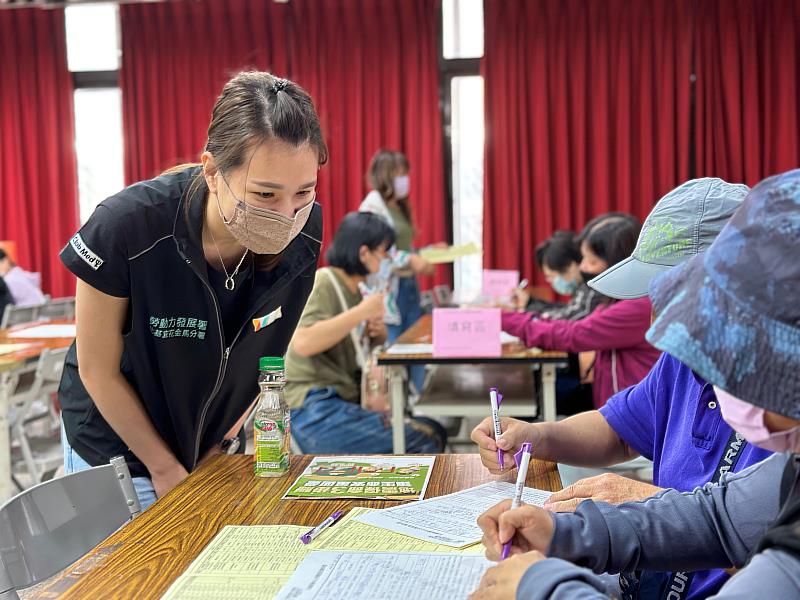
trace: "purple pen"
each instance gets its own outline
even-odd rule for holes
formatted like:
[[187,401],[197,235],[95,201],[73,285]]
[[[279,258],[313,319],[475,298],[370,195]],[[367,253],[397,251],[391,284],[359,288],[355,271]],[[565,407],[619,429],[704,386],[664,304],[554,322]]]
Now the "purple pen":
[[[489,390],[493,423],[495,441],[497,442],[502,434],[499,415],[499,409],[503,398],[496,387],[489,388]],[[497,456],[500,469],[502,472],[504,469],[504,452],[498,447],[497,452]]]
[[332,525],[344,514],[343,509],[335,512],[321,523],[300,537],[300,539],[304,544],[308,544],[320,534],[323,530]]
[[[522,496],[524,488],[531,455],[532,444],[526,441],[522,446],[519,452],[516,453],[514,457],[518,469],[518,473],[516,483],[515,493],[510,510],[513,510],[519,507],[522,501]],[[512,541],[510,540],[504,544],[501,559],[502,560],[507,558],[511,549]]]

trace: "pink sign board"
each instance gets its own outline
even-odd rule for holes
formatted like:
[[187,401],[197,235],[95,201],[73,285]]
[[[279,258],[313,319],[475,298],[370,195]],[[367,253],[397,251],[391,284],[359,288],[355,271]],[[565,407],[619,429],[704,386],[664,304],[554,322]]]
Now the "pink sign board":
[[502,354],[501,341],[501,310],[496,308],[478,309],[437,308],[433,310],[433,357],[498,357]]
[[511,296],[512,289],[518,286],[519,282],[519,271],[513,270],[491,270],[485,269],[483,272],[483,280],[482,291],[483,295],[493,298],[507,298]]

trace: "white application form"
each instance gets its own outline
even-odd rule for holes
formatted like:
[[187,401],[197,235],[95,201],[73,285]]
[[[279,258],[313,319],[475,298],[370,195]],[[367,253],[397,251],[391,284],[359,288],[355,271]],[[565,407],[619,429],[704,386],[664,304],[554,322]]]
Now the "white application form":
[[412,598],[424,598],[428,600],[463,600],[476,589],[484,572],[495,564],[479,556],[415,553],[376,553],[325,551],[315,551],[308,555],[278,594],[275,600],[394,600],[408,600]]
[[[504,500],[513,498],[515,485],[508,482],[492,482],[454,493],[417,502],[375,511],[355,517],[356,521],[382,528],[430,542],[456,548],[460,548],[479,542],[482,538],[482,532],[477,523],[477,518],[488,509]],[[524,503],[541,507],[551,494],[551,492],[525,487],[522,498]]]

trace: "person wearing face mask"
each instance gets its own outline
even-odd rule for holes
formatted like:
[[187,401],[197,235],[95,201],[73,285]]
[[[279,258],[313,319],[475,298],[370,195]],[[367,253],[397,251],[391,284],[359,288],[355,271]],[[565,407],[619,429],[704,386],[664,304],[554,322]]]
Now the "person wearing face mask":
[[518,308],[537,315],[541,318],[571,320],[580,319],[589,315],[603,300],[603,296],[587,286],[581,277],[580,268],[582,257],[573,231],[562,230],[554,232],[552,236],[536,247],[535,251],[536,261],[546,280],[558,295],[569,297],[568,303],[547,302],[533,298],[524,290],[516,287],[512,292],[513,298]]
[[[592,369],[594,377],[592,395],[594,406],[599,409],[609,397],[621,390],[640,381],[654,364],[659,354],[643,337],[650,323],[651,306],[647,298],[619,301],[605,299],[589,316],[576,320],[544,320],[528,313],[502,311],[502,326],[504,331],[521,339],[526,346],[577,353],[596,351],[596,358]],[[595,218],[587,224],[579,237],[582,259],[580,266],[581,276],[587,282],[595,276],[630,255],[634,248],[641,226],[633,216],[622,213],[609,213]]]
[[117,454],[126,457],[142,506],[146,507],[175,486],[211,454],[236,451],[242,425],[257,394],[258,359],[264,355],[284,355],[310,291],[321,245],[322,214],[315,200],[316,175],[329,156],[310,96],[296,84],[262,72],[243,72],[228,82],[214,105],[201,164],[176,167],[154,179],[135,184],[100,203],[85,225],[71,238],[61,253],[63,264],[78,277],[76,300],[77,337],[67,356],[58,396],[62,407],[65,470],[70,472],[106,463]]
[[[385,270],[381,272],[380,279],[386,282],[387,290],[385,321],[388,329],[388,342],[393,342],[422,316],[422,312],[417,274],[433,274],[434,266],[414,252],[413,240],[416,234],[409,197],[410,192],[409,163],[406,155],[397,151],[382,149],[376,152],[370,163],[366,177],[371,189],[357,210],[379,215],[395,230],[396,238],[395,246],[391,249]],[[410,380],[418,393],[422,391],[425,373],[424,365],[409,367]]]
[[[383,343],[388,335],[383,319],[385,312],[385,295],[383,288],[370,292],[366,286],[367,277],[378,272],[395,240],[395,232],[382,218],[370,213],[349,213],[343,220],[327,253],[329,266],[317,271],[314,286],[286,358],[286,400],[292,411],[292,424],[294,439],[305,453],[316,454],[358,453],[392,453],[392,429],[382,413],[366,410],[360,406],[360,367],[356,345],[367,346],[359,353],[366,355],[373,344]],[[408,420],[405,431],[409,453],[439,453],[444,447],[445,434],[436,422],[424,417]]]
[[[513,455],[525,441],[533,444],[535,457],[575,466],[607,467],[641,456],[653,461],[653,485],[612,473],[585,478],[552,495],[545,506],[553,511],[572,511],[586,498],[616,504],[649,497],[668,487],[687,492],[710,481],[717,481],[724,472],[738,472],[768,457],[770,452],[746,442],[722,420],[713,386],[669,353],[663,353],[647,376],[639,383],[611,397],[602,408],[554,423],[529,423],[510,418],[502,420],[501,449]],[[708,249],[750,190],[744,184],[731,184],[715,177],[687,181],[662,197],[647,217],[632,255],[592,280],[590,285],[606,296],[622,299],[646,296],[649,282],[657,275]],[[716,592],[730,576],[722,569],[694,573],[683,594],[672,600],[699,600]],[[627,573],[617,577],[623,587],[636,580],[640,597],[649,597],[642,591],[666,588],[667,580],[678,580],[684,574],[647,572],[636,575]],[[485,466],[494,473],[499,471],[490,421],[485,421],[472,432]]]
[[679,574],[659,595],[638,597],[681,598],[699,569],[734,567],[738,569],[713,598],[800,598],[800,306],[795,300],[800,284],[800,263],[795,259],[800,238],[800,169],[769,178],[755,187],[709,249],[653,279],[649,291],[657,317],[646,336],[655,346],[671,354],[713,386],[722,419],[748,442],[776,453],[739,473],[730,472],[690,493],[667,490],[647,500],[615,506],[584,500],[574,513],[552,513],[529,505],[510,511],[507,502],[492,508],[479,519],[490,559],[498,555],[502,543],[511,538],[513,558],[488,571],[474,599],[501,598],[532,599],[558,597],[605,598],[608,587],[595,573],[616,572],[669,571]]

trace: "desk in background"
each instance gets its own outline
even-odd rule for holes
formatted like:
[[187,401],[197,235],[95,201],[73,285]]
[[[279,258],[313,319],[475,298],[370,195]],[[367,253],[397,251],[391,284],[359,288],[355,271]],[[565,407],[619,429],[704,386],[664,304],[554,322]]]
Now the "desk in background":
[[[42,325],[42,323],[33,323],[0,330],[0,344],[25,344],[26,347],[11,353],[0,355],[0,372],[7,372],[24,367],[38,360],[44,349],[58,349],[70,346],[75,338],[70,337],[48,338],[40,338],[8,337],[12,332],[17,333],[26,329]],[[4,502],[15,495],[16,489],[11,477],[11,452],[8,415],[9,407],[9,395],[12,391],[0,381],[0,503]],[[68,324],[62,321],[49,324]]]
[[[313,458],[309,455],[293,457],[289,476],[259,479],[253,476],[252,455],[225,456],[214,457],[139,517],[96,547],[93,551],[46,585],[27,595],[27,599],[80,598],[130,600],[158,599],[225,525],[258,525],[291,524],[313,527],[339,508],[349,509],[356,505],[377,508],[396,506],[398,502],[355,500],[281,500],[282,496]],[[443,495],[495,480],[514,482],[515,471],[501,477],[491,476],[482,465],[477,455],[437,455],[425,498]],[[555,463],[532,460],[526,485],[550,491],[560,491],[561,483]]]
[[[406,367],[412,365],[455,365],[470,364],[493,365],[527,365],[533,367],[538,365],[543,408],[542,415],[545,421],[556,421],[556,367],[567,365],[568,357],[567,353],[550,351],[543,352],[526,348],[518,344],[503,344],[502,356],[493,358],[479,357],[438,358],[430,354],[416,354],[402,355],[383,353],[378,358],[378,365],[389,367],[389,390],[392,408],[393,450],[395,454],[405,454],[405,432],[404,428],[405,406],[405,389]],[[425,315],[396,340],[396,344],[432,343],[432,315]],[[490,415],[488,393],[486,403],[486,415]],[[502,390],[502,380],[496,383]]]

